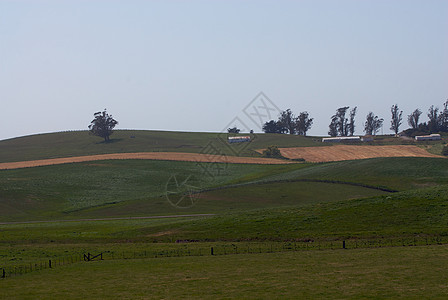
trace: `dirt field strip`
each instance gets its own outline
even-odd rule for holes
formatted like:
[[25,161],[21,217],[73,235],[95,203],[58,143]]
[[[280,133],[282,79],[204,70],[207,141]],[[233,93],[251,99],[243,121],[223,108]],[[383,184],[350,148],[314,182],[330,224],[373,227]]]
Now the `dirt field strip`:
[[413,145],[401,145],[379,146],[365,146],[343,145],[337,145],[333,146],[311,147],[280,148],[281,154],[285,157],[292,159],[302,158],[309,162],[324,162],[350,160],[383,157],[435,157],[440,158],[440,156],[432,154],[423,149]]
[[122,153],[108,154],[84,156],[61,158],[27,161],[4,163],[0,163],[0,170],[33,167],[61,164],[93,161],[104,160],[133,159],[156,160],[180,161],[197,162],[208,162],[227,163],[250,164],[283,164],[292,163],[287,161],[278,159],[262,158],[244,157],[224,156],[203,154],[191,153],[163,152],[143,152],[139,153]]

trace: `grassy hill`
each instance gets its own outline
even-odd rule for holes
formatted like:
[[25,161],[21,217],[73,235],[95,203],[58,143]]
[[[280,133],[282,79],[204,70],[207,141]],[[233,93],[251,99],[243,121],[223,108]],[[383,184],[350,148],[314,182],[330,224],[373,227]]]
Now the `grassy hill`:
[[[446,245],[426,246],[448,242],[448,160],[436,158],[379,158],[373,159],[315,164],[304,163],[285,165],[220,165],[170,161],[110,160],[0,171],[0,222],[14,222],[0,225],[0,267],[18,274],[50,259],[56,263],[55,267],[1,280],[3,295],[34,298],[49,294],[67,298],[79,298],[79,287],[87,279],[99,298],[119,295],[125,298],[137,298],[150,293],[166,296],[167,285],[172,296],[239,297],[267,295],[259,286],[266,286],[273,296],[302,296],[367,297],[380,295],[386,297],[407,297],[441,296],[446,278],[439,279],[446,264]],[[106,144],[84,132],[55,133],[0,141],[0,161],[9,161],[119,152],[161,151],[194,152],[206,151],[210,143],[220,142],[219,134],[136,131],[116,131],[113,143]],[[257,155],[252,150],[274,144],[285,147],[323,145],[313,138],[282,135],[259,135],[246,149],[236,149],[222,143],[222,151],[228,154]],[[68,263],[67,257],[87,253],[105,253],[106,261],[82,262],[60,266],[56,262]],[[136,253],[148,253],[159,257],[166,253],[176,257],[138,259]],[[175,218],[141,219],[129,217],[177,215],[190,215]],[[281,251],[290,251],[293,244],[303,248],[296,253],[270,253],[273,247]],[[211,284],[214,290],[209,293],[196,293],[198,285],[208,289]],[[184,200],[190,193],[195,205],[182,206]],[[427,288],[405,293],[418,284]],[[341,250],[341,240],[347,241],[348,250]],[[210,256],[210,247],[214,247],[218,255]],[[246,251],[244,255],[221,255],[237,252]],[[311,288],[297,288],[297,281]],[[211,216],[193,216],[201,213],[215,214]],[[213,173],[203,173],[211,166]],[[48,222],[25,222],[43,220]]]
[[274,134],[254,134],[252,143],[234,144],[230,145],[226,142],[227,134],[223,133],[203,133],[133,130],[117,130],[111,137],[111,142],[106,144],[101,138],[89,135],[88,131],[63,132],[35,135],[22,137],[0,141],[0,162],[7,162],[76,156],[112,153],[137,152],[177,152],[218,154],[250,156],[260,156],[254,150],[273,145],[281,147],[316,146],[323,146],[319,138]]
[[[268,207],[275,207],[289,205],[298,205],[374,196],[385,192],[366,187],[322,182],[307,183],[303,182],[274,182],[270,184],[256,184],[260,180],[289,172],[315,167],[308,164],[278,165],[248,165],[230,164],[225,166],[214,176],[205,173],[196,163],[186,162],[118,160],[89,163],[80,163],[0,171],[0,221],[37,220],[128,216],[165,215],[191,213],[221,213]],[[179,203],[179,207],[174,207],[167,197],[167,191],[177,193],[172,195],[171,199],[179,199],[184,193],[188,192],[188,188],[170,186],[173,175],[180,183],[188,178],[188,184],[195,187],[194,191],[216,189],[208,192],[192,195],[196,205],[187,209],[183,207],[183,203]],[[222,187],[238,185],[229,189],[222,189]]]

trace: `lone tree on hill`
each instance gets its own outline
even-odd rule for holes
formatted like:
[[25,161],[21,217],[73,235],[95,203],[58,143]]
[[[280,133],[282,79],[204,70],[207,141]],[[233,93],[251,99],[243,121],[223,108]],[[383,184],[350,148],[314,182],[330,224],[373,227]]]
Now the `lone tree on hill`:
[[113,132],[114,127],[119,123],[114,119],[113,119],[112,115],[109,115],[105,109],[103,112],[96,112],[94,115],[94,119],[90,122],[92,123],[88,126],[90,133],[91,134],[104,138],[105,142],[111,141],[110,140],[110,136]]
[[403,111],[399,111],[399,108],[397,104],[396,104],[391,107],[391,112],[392,116],[391,121],[391,125],[390,129],[394,131],[396,136],[398,134],[399,128],[401,124],[402,120],[402,115]]

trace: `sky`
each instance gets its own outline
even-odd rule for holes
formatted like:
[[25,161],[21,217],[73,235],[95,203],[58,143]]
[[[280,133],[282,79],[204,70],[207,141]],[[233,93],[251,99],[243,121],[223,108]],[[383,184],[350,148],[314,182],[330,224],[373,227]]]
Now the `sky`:
[[[278,110],[290,109],[296,114],[306,110],[315,121],[308,135],[327,136],[330,118],[340,106],[358,107],[356,118],[356,134],[362,134],[366,115],[370,111],[385,119],[383,133],[390,133],[390,107],[396,103],[403,112],[403,129],[407,128],[406,116],[418,107],[424,112],[422,121],[426,121],[426,113],[430,105],[441,107],[448,97],[448,0],[320,0],[300,1],[272,0],[145,1],[81,0],[0,0],[0,139],[47,132],[74,130],[86,130],[95,112],[105,109],[119,122],[117,129],[134,129],[219,132],[234,125],[260,131],[262,122],[277,118]],[[273,108],[262,115],[259,110],[267,106]],[[252,112],[258,109],[259,115],[255,118]]]

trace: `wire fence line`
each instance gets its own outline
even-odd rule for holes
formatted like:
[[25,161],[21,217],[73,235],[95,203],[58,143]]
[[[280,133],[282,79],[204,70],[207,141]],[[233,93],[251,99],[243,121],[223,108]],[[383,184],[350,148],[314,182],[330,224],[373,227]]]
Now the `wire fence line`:
[[41,270],[50,269],[81,262],[86,262],[100,260],[120,260],[154,258],[185,257],[192,256],[215,256],[245,254],[286,252],[347,249],[377,248],[392,247],[403,247],[448,244],[448,236],[430,236],[426,237],[389,238],[373,239],[349,239],[333,241],[311,241],[269,242],[242,242],[214,244],[209,242],[205,243],[190,243],[186,244],[178,243],[170,245],[167,249],[151,249],[135,251],[121,251],[111,250],[65,256],[41,261],[34,263],[23,264],[11,266],[0,267],[0,279],[9,278]]

